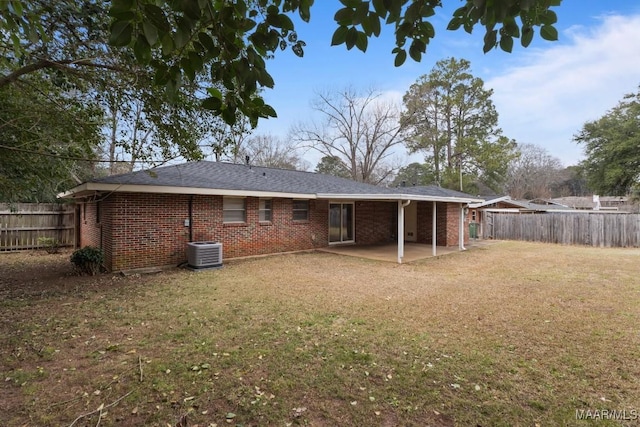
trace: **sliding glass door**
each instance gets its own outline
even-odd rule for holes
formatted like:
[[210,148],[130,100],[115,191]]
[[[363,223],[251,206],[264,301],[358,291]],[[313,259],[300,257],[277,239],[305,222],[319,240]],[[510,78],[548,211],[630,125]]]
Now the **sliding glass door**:
[[329,203],[329,243],[335,243],[354,242],[354,203]]

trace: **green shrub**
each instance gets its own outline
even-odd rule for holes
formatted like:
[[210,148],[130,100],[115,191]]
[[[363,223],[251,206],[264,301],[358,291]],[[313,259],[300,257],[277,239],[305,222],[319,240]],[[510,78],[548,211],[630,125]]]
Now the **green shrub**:
[[104,254],[102,250],[95,247],[88,246],[77,250],[71,255],[71,261],[79,272],[83,274],[95,275],[99,273],[103,262],[104,262]]
[[50,237],[39,237],[38,239],[38,243],[45,249],[47,253],[52,254],[57,254],[59,251],[60,247],[60,243],[57,239]]

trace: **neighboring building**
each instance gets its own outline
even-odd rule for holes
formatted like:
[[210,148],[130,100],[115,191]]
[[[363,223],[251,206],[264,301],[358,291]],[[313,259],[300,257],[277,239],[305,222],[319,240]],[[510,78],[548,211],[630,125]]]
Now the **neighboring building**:
[[582,210],[620,211],[631,210],[631,206],[626,196],[595,196],[587,196],[583,197],[575,196],[564,197],[551,199],[551,201],[564,205],[570,208]]
[[222,243],[224,258],[231,258],[320,248],[340,244],[367,245],[398,241],[398,262],[402,261],[405,241],[442,246],[463,246],[468,237],[464,231],[469,225],[463,213],[468,203],[481,201],[467,194],[435,187],[384,188],[336,177],[314,173],[217,162],[202,161],[163,167],[103,178],[83,183],[58,197],[75,199],[78,204],[79,246],[95,245],[105,250],[105,268],[115,271],[161,266],[178,265],[186,261],[186,245],[193,241],[214,241]]
[[471,228],[476,230],[472,237],[483,238],[487,226],[486,222],[485,213],[489,212],[496,213],[537,213],[560,212],[575,212],[575,210],[566,206],[550,201],[536,199],[532,201],[514,200],[509,196],[503,196],[492,198],[479,202],[469,203],[469,220],[472,225]]

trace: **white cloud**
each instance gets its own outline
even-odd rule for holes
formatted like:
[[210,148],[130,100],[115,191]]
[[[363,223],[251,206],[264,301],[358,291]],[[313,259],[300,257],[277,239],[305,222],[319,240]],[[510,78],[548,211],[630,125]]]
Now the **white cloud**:
[[600,18],[600,25],[594,28],[572,27],[562,35],[568,40],[559,44],[551,43],[549,48],[522,53],[520,62],[497,76],[486,81],[486,87],[494,88],[493,100],[500,115],[500,123],[506,135],[522,143],[533,143],[543,146],[552,154],[560,158],[565,165],[576,164],[581,154],[581,148],[572,141],[572,137],[580,130],[585,122],[599,118],[620,101],[625,94],[635,92],[640,82],[640,43],[640,15],[628,16],[611,15]]

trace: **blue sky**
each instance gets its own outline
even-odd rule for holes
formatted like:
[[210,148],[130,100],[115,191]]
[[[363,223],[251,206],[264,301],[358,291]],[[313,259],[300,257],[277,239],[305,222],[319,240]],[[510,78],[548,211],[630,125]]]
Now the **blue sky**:
[[[311,12],[311,23],[296,22],[299,38],[307,43],[304,58],[298,58],[290,51],[279,52],[266,64],[275,81],[275,88],[264,92],[265,100],[277,110],[278,118],[261,121],[254,134],[268,134],[284,139],[294,124],[314,119],[310,103],[318,90],[343,89],[348,86],[363,89],[373,87],[398,103],[411,84],[424,74],[428,74],[437,61],[448,57],[463,58],[470,61],[473,75],[484,80],[486,88],[494,89],[493,101],[500,116],[499,124],[505,135],[521,143],[533,143],[543,147],[566,166],[578,163],[582,157],[582,150],[572,139],[586,121],[597,119],[618,103],[625,94],[635,92],[640,82],[640,3],[627,0],[564,0],[561,6],[554,9],[558,16],[559,42],[544,42],[538,35],[526,50],[516,42],[512,54],[496,50],[482,54],[482,28],[470,35],[463,31],[447,32],[446,27],[453,10],[463,4],[463,0],[444,0],[446,7],[438,10],[431,22],[436,26],[436,34],[420,64],[409,59],[401,68],[393,65],[393,26],[384,26],[380,38],[370,40],[367,52],[349,51],[343,46],[330,46],[331,37],[336,27],[332,16],[342,5],[336,0],[316,0]],[[401,148],[396,154],[396,160],[403,164],[421,160],[421,155],[410,156]],[[319,158],[316,153],[308,152],[305,157],[313,170]]]

